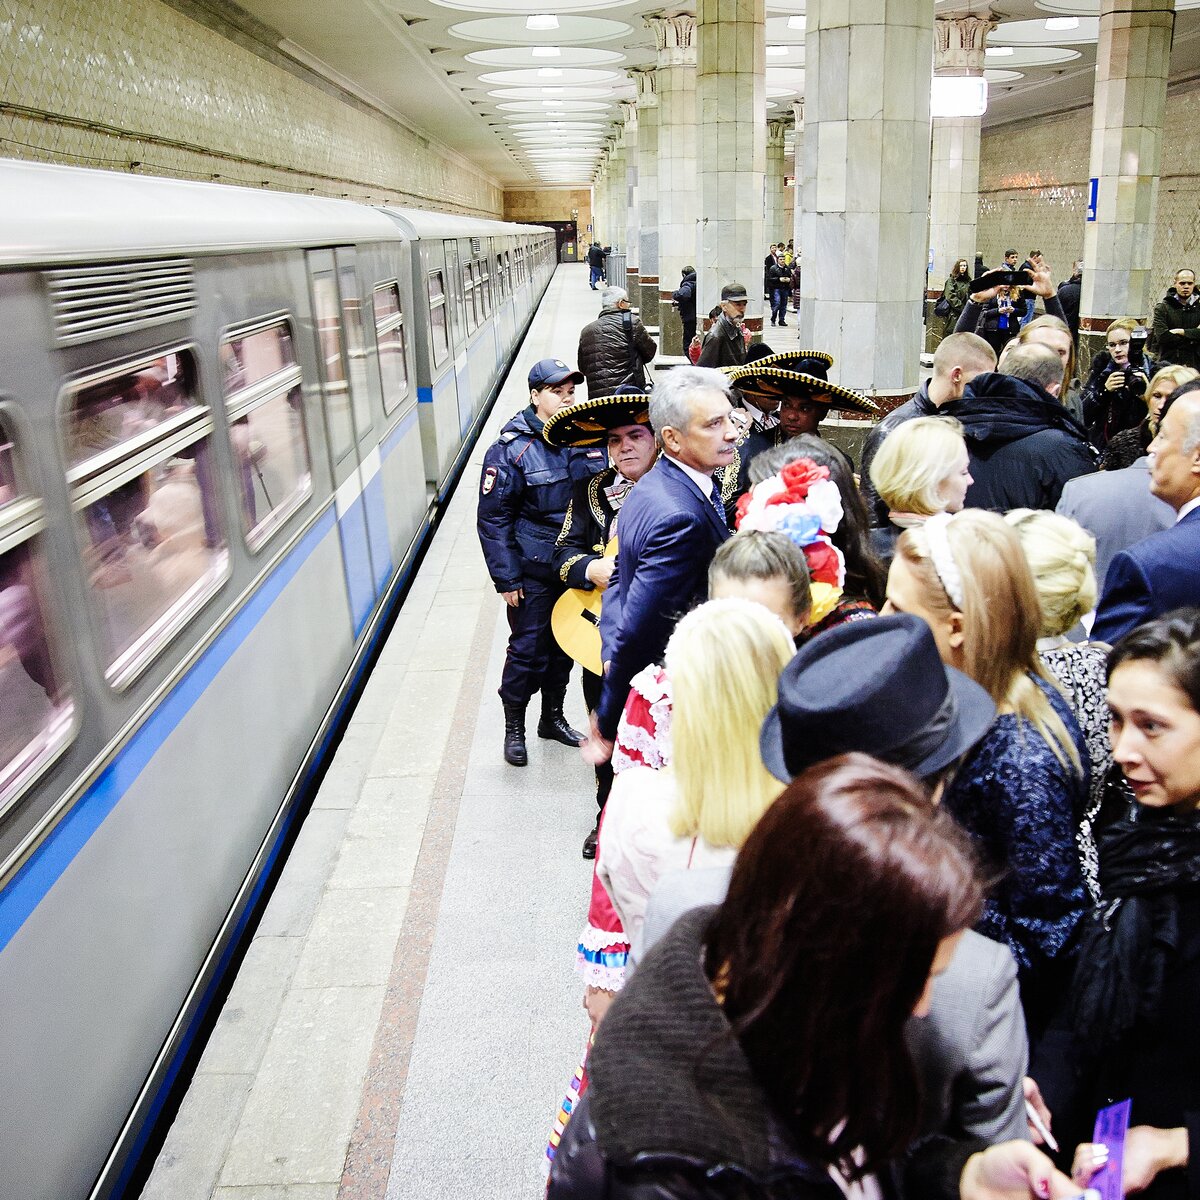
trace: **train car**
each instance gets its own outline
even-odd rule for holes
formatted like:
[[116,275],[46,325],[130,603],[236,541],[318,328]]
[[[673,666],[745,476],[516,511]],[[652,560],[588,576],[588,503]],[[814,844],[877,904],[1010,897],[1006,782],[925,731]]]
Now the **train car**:
[[[447,360],[429,352],[440,319],[421,222],[346,202],[27,163],[0,162],[0,606],[0,1138],[4,1195],[52,1200],[119,1194],[280,850],[346,714],[363,671],[553,269],[545,230],[455,217],[452,243],[470,249],[472,295],[463,292],[462,260],[443,279],[442,304],[462,305],[462,345],[451,358],[456,418],[431,447],[423,423]],[[499,318],[491,262],[518,254],[534,267],[521,291],[506,278]]]

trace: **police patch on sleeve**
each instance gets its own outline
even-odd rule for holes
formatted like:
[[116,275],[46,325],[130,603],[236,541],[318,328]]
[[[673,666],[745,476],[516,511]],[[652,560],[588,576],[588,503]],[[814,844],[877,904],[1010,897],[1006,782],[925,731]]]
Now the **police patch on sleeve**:
[[494,467],[486,467],[482,479],[482,494],[486,496],[493,490],[497,476],[497,469]]

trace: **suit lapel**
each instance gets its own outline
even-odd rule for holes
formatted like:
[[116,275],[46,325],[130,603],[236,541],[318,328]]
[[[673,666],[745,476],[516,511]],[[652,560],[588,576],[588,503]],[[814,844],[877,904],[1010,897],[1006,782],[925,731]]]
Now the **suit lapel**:
[[[729,535],[728,525],[718,515],[711,499],[705,496],[697,483],[671,460],[663,455],[659,462],[664,466],[668,478],[674,480],[676,487],[685,490],[688,495],[698,500],[713,525],[719,530],[722,540]],[[714,479],[714,494],[716,494],[716,484]]]

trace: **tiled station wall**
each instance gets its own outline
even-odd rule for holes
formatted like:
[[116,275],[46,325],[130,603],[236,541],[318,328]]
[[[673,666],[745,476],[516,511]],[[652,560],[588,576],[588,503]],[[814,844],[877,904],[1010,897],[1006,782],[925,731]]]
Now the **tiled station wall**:
[[[1083,257],[1089,173],[1091,108],[1008,124],[984,132],[981,145],[978,247],[989,266],[999,263],[1006,247],[1016,248],[1023,259],[1031,248],[1041,248],[1052,265],[1056,282],[1068,277],[1074,259]],[[1164,293],[1178,266],[1200,267],[1200,85],[1194,84],[1168,92],[1153,255],[1154,273]]]
[[505,220],[526,223],[535,223],[539,221],[569,221],[573,210],[577,210],[577,219],[580,242],[587,244],[587,227],[592,222],[591,189],[514,189],[504,191],[503,215]]
[[0,0],[0,156],[114,169],[185,178],[208,180],[499,217],[503,206],[503,189],[466,159],[425,138],[327,82],[271,46],[271,31],[223,13],[219,4],[193,0]]

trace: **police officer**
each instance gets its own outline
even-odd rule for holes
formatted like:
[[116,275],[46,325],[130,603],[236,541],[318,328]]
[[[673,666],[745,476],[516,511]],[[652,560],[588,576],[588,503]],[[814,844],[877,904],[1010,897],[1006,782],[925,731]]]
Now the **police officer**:
[[529,372],[530,403],[507,424],[484,458],[477,522],[478,531],[489,574],[506,603],[510,634],[499,693],[505,712],[504,758],[511,765],[526,766],[525,711],[533,693],[540,690],[543,697],[537,735],[570,746],[578,746],[585,737],[567,724],[562,711],[572,661],[557,644],[550,627],[551,610],[564,589],[554,566],[556,543],[572,493],[569,450],[548,445],[541,434],[546,421],[573,401],[575,384],[584,382],[584,376],[559,359],[542,359]]

